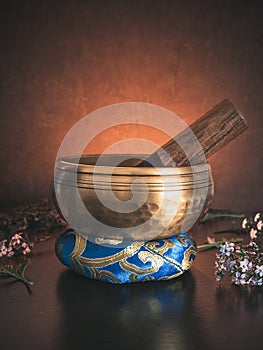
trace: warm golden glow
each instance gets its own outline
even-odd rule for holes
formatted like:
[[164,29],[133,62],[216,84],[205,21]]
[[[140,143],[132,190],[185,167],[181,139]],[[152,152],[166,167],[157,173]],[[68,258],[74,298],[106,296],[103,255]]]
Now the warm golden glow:
[[150,141],[154,143],[159,146],[161,146],[169,140],[170,136],[160,130],[155,128],[148,125],[144,125],[133,123],[118,125],[111,127],[104,131],[96,135],[92,140],[86,147],[83,154],[101,154],[106,149],[115,143],[119,141],[125,140],[129,138],[145,139]]

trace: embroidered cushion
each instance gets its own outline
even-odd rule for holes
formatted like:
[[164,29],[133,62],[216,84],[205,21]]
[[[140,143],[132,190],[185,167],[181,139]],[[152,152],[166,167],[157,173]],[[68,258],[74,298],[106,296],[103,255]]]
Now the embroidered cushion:
[[176,237],[166,239],[143,242],[136,241],[125,248],[106,247],[89,241],[73,230],[67,230],[58,237],[55,248],[57,256],[62,263],[72,269],[90,278],[96,279],[118,284],[132,282],[139,282],[156,280],[168,280],[179,276],[189,269],[196,255],[196,244],[194,239],[190,236],[186,234],[181,234]]

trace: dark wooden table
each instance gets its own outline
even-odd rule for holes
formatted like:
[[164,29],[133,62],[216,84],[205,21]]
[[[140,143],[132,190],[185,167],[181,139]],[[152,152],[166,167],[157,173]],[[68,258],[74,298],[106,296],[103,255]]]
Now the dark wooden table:
[[[65,350],[70,349],[151,349],[156,350],[169,349],[259,349],[263,342],[263,288],[259,287],[252,291],[248,288],[240,288],[225,284],[219,289],[214,281],[214,264],[216,249],[199,253],[190,271],[181,277],[170,281],[138,283],[127,285],[114,285],[87,279],[69,270],[58,261],[54,253],[54,238],[37,246],[26,276],[34,281],[31,295],[21,282],[11,283],[6,280],[0,280],[0,349],[24,350],[33,349]],[[222,226],[215,224],[205,224],[195,229],[192,233],[199,243],[203,243],[206,236]]]

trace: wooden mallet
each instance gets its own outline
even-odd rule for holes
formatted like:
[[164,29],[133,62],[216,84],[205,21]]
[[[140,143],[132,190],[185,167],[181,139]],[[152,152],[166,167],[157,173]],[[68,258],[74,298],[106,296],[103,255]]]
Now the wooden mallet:
[[[192,132],[189,132],[189,128],[187,128],[174,138],[171,139],[151,155],[144,160],[138,160],[134,166],[143,167],[151,166],[160,167],[166,167],[173,166],[182,167],[201,163],[204,161],[204,157],[207,159],[234,139],[240,134],[247,129],[247,123],[244,117],[228,99],[225,99],[189,126]],[[202,147],[197,147],[196,138]],[[179,146],[183,144],[183,148]],[[123,162],[121,165],[125,165]]]

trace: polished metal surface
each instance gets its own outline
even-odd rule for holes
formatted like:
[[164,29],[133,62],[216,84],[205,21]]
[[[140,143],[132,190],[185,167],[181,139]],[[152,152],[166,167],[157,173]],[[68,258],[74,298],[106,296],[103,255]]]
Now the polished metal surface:
[[[189,230],[197,220],[201,218],[209,206],[213,195],[213,183],[209,165],[203,164],[192,167],[171,168],[167,167],[159,168],[139,168],[132,166],[134,160],[130,159],[130,166],[116,167],[112,165],[120,162],[123,155],[109,155],[103,155],[100,165],[95,165],[98,158],[98,155],[64,158],[57,161],[54,182],[58,202],[64,206],[59,208],[66,220],[71,224],[73,218],[78,216],[79,220],[75,229],[82,234],[87,234],[97,229],[88,220],[87,211],[101,223],[105,224],[105,229],[97,233],[98,237],[113,239],[117,238],[107,233],[107,227],[116,228],[120,239],[147,240],[154,238],[166,238]],[[79,196],[85,206],[77,205]],[[116,199],[119,200],[117,209],[113,210],[112,206],[116,205]],[[122,207],[124,203],[128,212],[122,212]],[[122,229],[124,233],[122,238]]]

